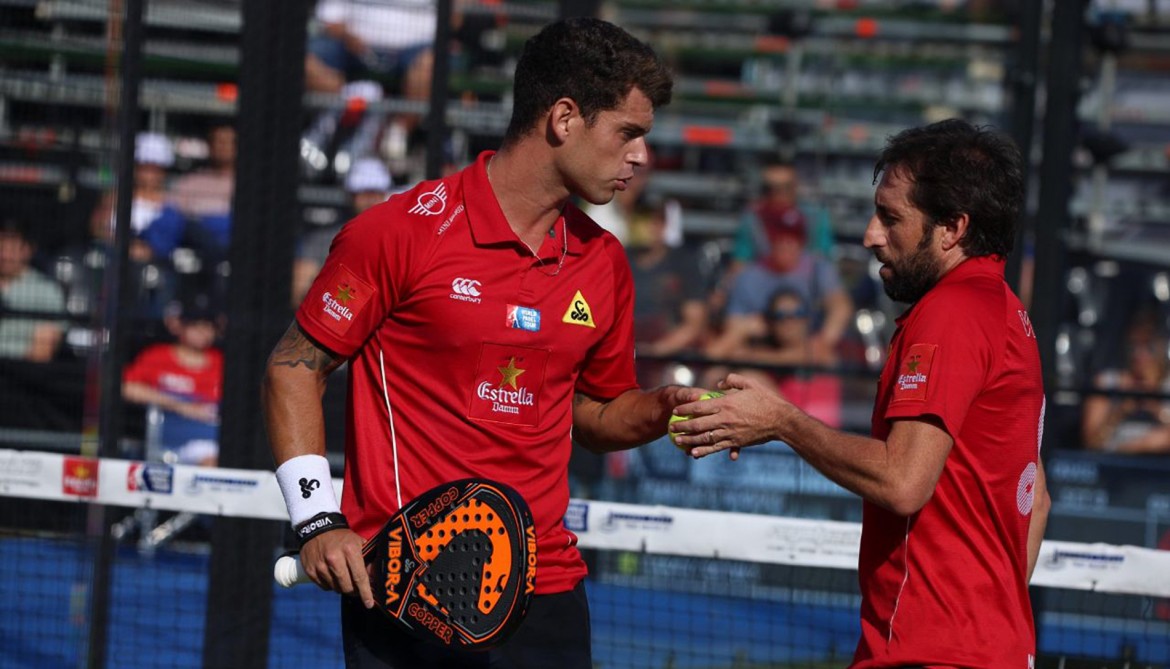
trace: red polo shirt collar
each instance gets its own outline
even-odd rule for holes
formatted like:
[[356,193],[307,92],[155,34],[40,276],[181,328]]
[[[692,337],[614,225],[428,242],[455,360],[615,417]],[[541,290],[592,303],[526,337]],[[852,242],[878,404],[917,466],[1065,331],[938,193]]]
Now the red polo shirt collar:
[[[995,276],[1002,279],[1005,271],[1006,260],[991,256],[981,256],[967,259],[941,277],[937,284],[927,292],[935,290],[939,287],[950,283],[962,281],[977,276]],[[894,320],[897,324],[901,324],[914,310],[913,305]]]
[[[480,154],[472,167],[464,176],[464,205],[472,237],[477,246],[511,245],[524,255],[529,255],[529,250],[510,226],[503,212],[487,177],[487,164],[496,151],[485,151]],[[563,229],[567,231],[567,255],[579,255],[581,251],[581,242],[579,238],[578,217],[584,217],[573,204],[568,203],[552,229],[556,235],[547,238],[538,251],[540,258],[559,259],[563,249],[560,237]],[[472,202],[478,203],[475,207],[470,206]]]

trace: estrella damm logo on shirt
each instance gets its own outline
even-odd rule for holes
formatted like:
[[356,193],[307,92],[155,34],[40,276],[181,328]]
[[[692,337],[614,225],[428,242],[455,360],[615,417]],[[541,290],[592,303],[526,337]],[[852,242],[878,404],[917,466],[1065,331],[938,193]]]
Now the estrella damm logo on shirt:
[[543,386],[549,354],[549,350],[498,344],[484,343],[474,378],[474,384],[469,402],[468,417],[476,419],[523,425],[536,425],[539,421],[539,399]]
[[319,292],[318,300],[321,306],[318,320],[336,335],[344,335],[354,319],[362,310],[374,294],[372,287],[361,279],[344,265],[338,265],[327,282],[317,284],[314,288]]
[[580,290],[577,290],[571,302],[562,318],[562,322],[573,325],[580,325],[595,328],[596,325],[588,303],[584,298]]
[[910,346],[909,350],[901,361],[894,384],[893,401],[908,400],[925,400],[931,365],[938,345],[918,343]]

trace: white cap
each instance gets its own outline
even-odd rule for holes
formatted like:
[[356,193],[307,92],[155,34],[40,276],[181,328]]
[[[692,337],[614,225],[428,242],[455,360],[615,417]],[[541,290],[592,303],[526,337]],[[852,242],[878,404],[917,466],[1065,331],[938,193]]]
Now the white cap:
[[381,192],[388,192],[392,185],[391,177],[385,165],[379,159],[366,157],[355,161],[348,172],[345,182],[345,189],[351,193],[374,191]]
[[173,165],[174,156],[170,141],[164,136],[157,133],[144,132],[137,135],[135,149],[135,159],[137,163],[157,165],[165,168]]

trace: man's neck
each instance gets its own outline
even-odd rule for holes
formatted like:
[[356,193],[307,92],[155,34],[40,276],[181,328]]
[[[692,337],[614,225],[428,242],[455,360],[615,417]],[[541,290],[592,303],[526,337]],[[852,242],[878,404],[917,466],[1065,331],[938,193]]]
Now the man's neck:
[[556,174],[549,160],[542,160],[540,155],[530,157],[523,142],[508,151],[495,154],[487,164],[488,181],[509,225],[521,240],[538,251],[544,239],[556,223],[569,199],[569,192]]

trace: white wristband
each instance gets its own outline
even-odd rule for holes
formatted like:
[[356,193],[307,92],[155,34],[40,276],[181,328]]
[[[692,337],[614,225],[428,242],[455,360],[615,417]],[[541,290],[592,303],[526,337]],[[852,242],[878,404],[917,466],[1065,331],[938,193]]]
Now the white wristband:
[[276,476],[288,510],[291,522],[294,528],[320,513],[339,513],[340,510],[332,484],[332,478],[328,459],[319,455],[301,455],[293,458],[283,463],[276,471]]

